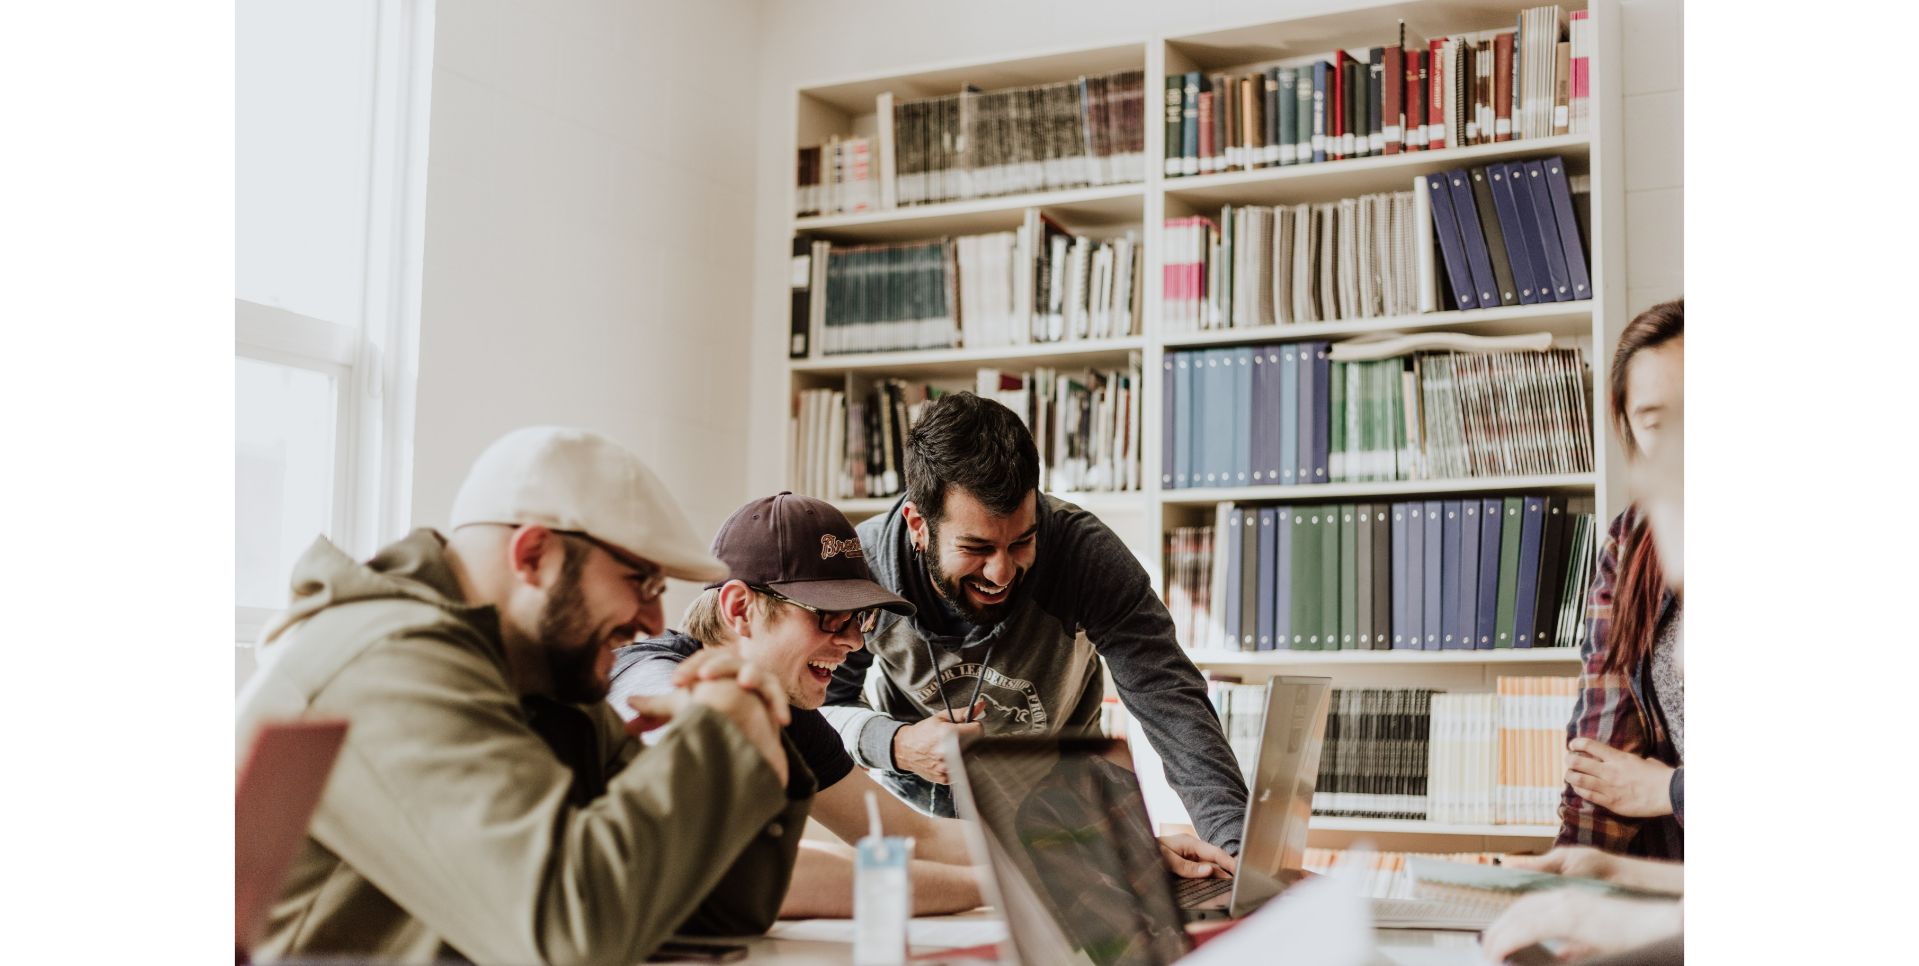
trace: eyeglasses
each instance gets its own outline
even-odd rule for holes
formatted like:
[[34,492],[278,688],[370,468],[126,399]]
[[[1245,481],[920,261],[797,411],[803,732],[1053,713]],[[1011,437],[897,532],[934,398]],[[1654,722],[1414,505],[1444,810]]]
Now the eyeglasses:
[[818,627],[823,632],[833,636],[843,633],[850,624],[856,624],[862,633],[869,633],[875,629],[880,611],[877,607],[860,609],[855,611],[827,611],[791,599],[765,586],[749,585],[754,591],[816,615]]
[[636,571],[634,578],[641,582],[637,593],[641,604],[650,603],[661,597],[667,589],[667,578],[653,565],[641,560],[630,553],[596,538],[582,531],[556,529],[555,533],[580,540],[600,549],[619,563]]

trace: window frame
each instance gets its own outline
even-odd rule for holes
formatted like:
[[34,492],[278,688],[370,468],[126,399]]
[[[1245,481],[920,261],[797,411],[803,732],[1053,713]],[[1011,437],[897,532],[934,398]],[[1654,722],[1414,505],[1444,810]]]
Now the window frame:
[[[314,318],[283,308],[235,298],[236,357],[324,373],[335,379],[334,480],[329,537],[349,555],[365,557],[410,528],[414,430],[417,387],[435,0],[379,0],[376,11],[370,144],[368,153],[367,212],[359,319],[341,322]],[[237,645],[253,646],[276,610],[235,605]]]

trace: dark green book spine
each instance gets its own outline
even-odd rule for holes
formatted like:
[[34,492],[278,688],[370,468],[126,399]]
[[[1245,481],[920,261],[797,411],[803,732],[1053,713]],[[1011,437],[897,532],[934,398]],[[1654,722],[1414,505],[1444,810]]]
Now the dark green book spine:
[[1514,646],[1516,590],[1519,564],[1519,550],[1523,497],[1508,497],[1503,500],[1504,518],[1501,523],[1501,548],[1500,555],[1495,648],[1510,648]]
[[1340,506],[1328,505],[1319,508],[1321,521],[1320,530],[1321,603],[1320,618],[1323,649],[1334,650],[1339,648],[1341,609]]
[[1320,587],[1321,579],[1318,507],[1300,506],[1291,508],[1293,533],[1292,602],[1290,613],[1293,647],[1297,650],[1321,650],[1319,612],[1321,604]]
[[1340,649],[1345,650],[1358,648],[1358,602],[1357,507],[1353,504],[1343,504],[1338,509],[1340,517]]

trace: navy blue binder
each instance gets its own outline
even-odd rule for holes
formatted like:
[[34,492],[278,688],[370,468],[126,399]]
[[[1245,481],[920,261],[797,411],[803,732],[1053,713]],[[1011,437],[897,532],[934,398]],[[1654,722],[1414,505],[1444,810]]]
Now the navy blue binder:
[[1231,441],[1232,459],[1231,476],[1226,485],[1241,487],[1251,485],[1253,406],[1252,386],[1254,349],[1243,347],[1231,350],[1227,357],[1232,367],[1232,420]]
[[1406,574],[1406,637],[1405,648],[1416,650],[1425,648],[1424,570],[1425,566],[1424,535],[1425,531],[1424,504],[1416,501],[1405,504]]
[[1257,507],[1246,507],[1243,514],[1240,579],[1241,583],[1240,612],[1240,638],[1237,649],[1250,652],[1257,649],[1260,562],[1259,513]]
[[1391,541],[1391,626],[1388,644],[1393,648],[1408,648],[1407,637],[1410,624],[1407,605],[1409,600],[1408,579],[1408,546],[1407,505],[1403,503],[1391,504],[1388,523]]
[[1457,621],[1455,637],[1459,649],[1475,649],[1477,634],[1478,579],[1480,558],[1480,540],[1479,499],[1469,498],[1461,501],[1461,512]]
[[1573,298],[1570,278],[1542,162],[1530,161],[1523,164],[1527,175],[1525,181],[1541,236],[1541,246],[1546,258],[1547,269],[1555,301],[1569,301]]
[[1447,178],[1443,173],[1426,176],[1433,216],[1434,228],[1446,274],[1454,299],[1456,309],[1465,310],[1479,307],[1477,293],[1466,258]]
[[1279,485],[1292,485],[1297,482],[1296,471],[1298,464],[1299,420],[1299,374],[1297,366],[1297,352],[1294,344],[1288,343],[1280,347],[1277,429],[1279,433]]
[[1488,497],[1481,502],[1481,526],[1475,649],[1493,649],[1497,623],[1497,604],[1501,542],[1502,500]]
[[1224,634],[1220,645],[1228,650],[1237,650],[1240,635],[1241,563],[1243,552],[1243,509],[1234,505],[1229,514],[1225,542],[1225,554],[1215,554],[1215,566],[1223,566],[1228,569],[1224,580],[1226,599],[1219,611]]
[[1423,547],[1425,556],[1422,572],[1423,587],[1421,592],[1423,602],[1422,629],[1424,633],[1422,648],[1428,650],[1441,650],[1443,629],[1442,615],[1443,599],[1442,582],[1444,570],[1443,506],[1441,501],[1425,501],[1423,505],[1425,514]]
[[1176,434],[1167,438],[1174,453],[1174,489],[1192,486],[1195,446],[1194,398],[1191,362],[1196,356],[1191,352],[1175,352],[1170,354],[1175,366],[1173,409],[1175,416]]
[[1177,464],[1178,438],[1175,433],[1177,405],[1175,366],[1175,354],[1167,354],[1163,360],[1161,441],[1162,477],[1161,485],[1163,489],[1174,488]]
[[1539,577],[1541,544],[1544,528],[1544,497],[1527,495],[1522,502],[1520,552],[1515,597],[1515,614],[1514,647],[1529,648],[1533,646],[1533,634]]
[[[1510,181],[1504,164],[1492,164],[1485,169],[1490,190],[1501,229],[1502,239],[1513,274],[1520,304],[1538,304],[1543,294],[1534,282],[1531,257],[1524,240]],[[1544,300],[1551,301],[1548,295]]]
[[1520,240],[1524,248],[1534,285],[1537,303],[1559,301],[1554,293],[1544,243],[1544,237],[1535,207],[1532,203],[1524,162],[1513,162],[1502,166],[1507,174],[1508,188],[1513,197],[1515,211],[1520,229]]
[[1487,308],[1500,306],[1501,300],[1484,232],[1480,225],[1469,174],[1462,168],[1445,172],[1460,236],[1479,306]]
[[1461,558],[1462,500],[1441,501],[1441,532],[1442,536],[1440,592],[1440,648],[1447,650],[1458,649],[1461,645],[1458,639]]
[[1330,387],[1331,375],[1330,344],[1326,342],[1314,342],[1313,350],[1314,389],[1312,419],[1315,428],[1313,437],[1314,447],[1313,475],[1311,482],[1317,484],[1330,482],[1329,464],[1330,448]]
[[1561,246],[1572,287],[1572,298],[1576,300],[1591,299],[1592,295],[1585,259],[1585,249],[1572,205],[1570,188],[1562,158],[1554,155],[1544,160],[1545,178],[1549,189]]

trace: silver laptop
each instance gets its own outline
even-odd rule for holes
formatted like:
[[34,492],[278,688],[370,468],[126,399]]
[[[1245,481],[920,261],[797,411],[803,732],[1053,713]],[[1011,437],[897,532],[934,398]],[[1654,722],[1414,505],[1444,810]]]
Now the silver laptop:
[[1177,880],[1176,891],[1182,914],[1190,919],[1238,918],[1252,912],[1305,874],[1302,870],[1314,792],[1330,706],[1331,678],[1311,676],[1276,676],[1268,681],[1262,726],[1242,832],[1237,874],[1231,879]]

